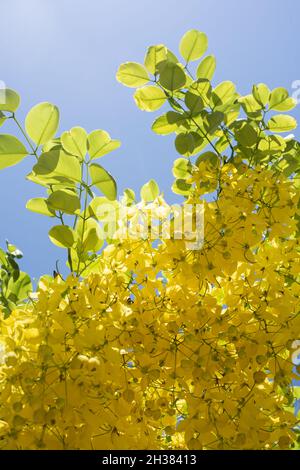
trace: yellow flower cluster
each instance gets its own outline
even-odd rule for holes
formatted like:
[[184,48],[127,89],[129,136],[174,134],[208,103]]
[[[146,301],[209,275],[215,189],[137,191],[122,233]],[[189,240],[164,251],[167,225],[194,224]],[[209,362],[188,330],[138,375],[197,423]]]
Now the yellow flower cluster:
[[299,377],[293,365],[293,343],[300,338],[300,321],[299,242],[296,236],[295,216],[299,197],[293,181],[268,168],[239,166],[228,163],[219,169],[203,162],[191,172],[194,188],[187,202],[199,202],[207,187],[220,188],[217,201],[205,202],[205,240],[201,250],[188,250],[183,240],[166,240],[156,245],[147,240],[124,240],[108,245],[104,250],[93,273],[82,281],[70,276],[65,282],[59,277],[41,279],[35,300],[22,309],[15,310],[9,318],[1,321],[0,348],[0,449],[260,449],[289,448],[296,439],[297,418],[293,412],[294,395],[292,380]]

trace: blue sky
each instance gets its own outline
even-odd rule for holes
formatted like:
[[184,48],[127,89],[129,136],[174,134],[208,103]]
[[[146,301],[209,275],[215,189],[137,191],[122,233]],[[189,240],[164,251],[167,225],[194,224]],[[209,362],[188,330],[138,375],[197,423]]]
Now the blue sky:
[[[271,87],[284,86],[291,91],[292,82],[300,79],[299,58],[300,30],[299,26],[300,4],[297,0],[252,0],[248,2],[237,0],[186,0],[179,2],[168,0],[32,0],[11,0],[1,3],[0,79],[21,94],[22,102],[19,116],[22,121],[30,107],[41,101],[49,101],[58,105],[61,112],[60,132],[80,124],[89,131],[99,128],[109,131],[112,136],[122,141],[121,149],[103,158],[100,162],[116,177],[120,193],[127,186],[139,191],[140,186],[151,178],[155,178],[169,201],[171,197],[170,187],[172,181],[171,166],[176,155],[172,137],[161,137],[152,133],[150,127],[155,116],[151,113],[143,113],[134,106],[131,89],[125,88],[114,79],[119,64],[127,60],[142,61],[146,47],[152,44],[164,43],[177,53],[179,39],[188,30],[194,28],[207,32],[209,39],[209,51],[217,56],[217,70],[214,83],[229,79],[235,82],[240,93],[247,94],[254,83],[265,82]],[[29,198],[43,195],[43,189],[25,180],[33,162],[28,158],[23,163],[0,172],[0,246],[4,245],[6,238],[18,245],[26,255],[21,267],[35,277],[51,271],[57,259],[64,259],[63,251],[51,245],[47,235],[51,222],[42,216],[28,212],[24,204]],[[2,126],[1,132],[9,132],[11,128]],[[299,117],[299,106],[293,114]]]

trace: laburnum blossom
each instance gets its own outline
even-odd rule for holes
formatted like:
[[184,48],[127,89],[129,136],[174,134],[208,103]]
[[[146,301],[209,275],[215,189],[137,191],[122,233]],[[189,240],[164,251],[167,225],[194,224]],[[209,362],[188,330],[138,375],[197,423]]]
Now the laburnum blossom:
[[[0,446],[4,449],[145,449],[173,448],[184,449],[258,449],[287,448],[295,441],[298,422],[293,410],[294,394],[292,380],[299,377],[292,364],[293,341],[298,339],[300,331],[299,300],[300,288],[297,277],[299,262],[299,242],[295,235],[294,215],[297,207],[297,196],[292,182],[270,169],[248,168],[242,175],[229,166],[222,169],[223,188],[218,200],[205,203],[205,241],[202,249],[195,251],[186,250],[183,240],[164,240],[155,247],[147,240],[116,240],[105,248],[93,272],[84,281],[70,276],[67,280],[43,278],[40,282],[35,301],[15,311],[8,319],[1,321],[0,408]],[[201,188],[196,187],[193,198],[201,197]]]

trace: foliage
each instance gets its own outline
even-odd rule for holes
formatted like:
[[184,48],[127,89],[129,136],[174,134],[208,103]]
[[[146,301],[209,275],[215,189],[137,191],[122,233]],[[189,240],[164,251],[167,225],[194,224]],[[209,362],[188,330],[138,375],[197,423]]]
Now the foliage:
[[[28,201],[26,207],[32,211],[53,218],[57,224],[49,230],[49,239],[57,246],[67,249],[68,255],[68,264],[71,272],[79,276],[84,273],[87,266],[95,260],[97,251],[102,247],[101,229],[93,221],[89,211],[89,204],[95,197],[96,188],[110,200],[114,200],[117,194],[116,183],[112,176],[104,168],[94,161],[118,148],[121,143],[117,140],[113,140],[107,132],[102,130],[95,130],[89,134],[80,127],[74,127],[68,131],[63,132],[60,137],[56,135],[59,124],[59,109],[54,105],[47,102],[41,103],[33,107],[28,113],[25,119],[24,129],[17,119],[16,114],[20,101],[16,92],[12,90],[6,90],[6,104],[2,104],[1,108],[6,120],[10,119],[14,121],[25,141],[26,147],[16,136],[0,134],[0,169],[17,164],[28,155],[35,157],[36,161],[27,179],[43,187],[46,191],[46,197],[33,198]],[[90,236],[96,229],[97,237]]]
[[16,308],[18,304],[27,299],[28,295],[32,290],[32,284],[29,275],[21,271],[17,262],[23,256],[21,251],[16,247],[8,242],[7,243],[7,250],[5,253],[0,247],[0,305],[3,305],[2,309],[5,319]]
[[[1,320],[0,441],[3,449],[137,449],[282,449],[298,447],[299,421],[292,408],[299,396],[299,388],[293,386],[293,379],[299,379],[299,366],[294,367],[295,345],[300,336],[299,217],[299,144],[293,136],[280,136],[296,127],[296,119],[283,113],[292,109],[296,104],[283,87],[271,90],[264,84],[254,85],[251,94],[240,96],[232,82],[226,81],[213,87],[211,82],[216,63],[212,55],[202,58],[207,48],[207,39],[204,33],[193,30],[185,34],[180,44],[183,64],[163,45],[151,46],[147,51],[144,65],[130,61],[120,66],[116,78],[126,86],[135,87],[134,100],[142,110],[152,111],[165,104],[171,108],[155,119],[152,129],[160,135],[175,134],[175,147],[180,156],[175,160],[173,192],[184,195],[184,204],[202,204],[205,209],[204,243],[201,249],[193,250],[173,232],[170,238],[153,244],[147,237],[123,239],[121,225],[89,267],[90,258],[81,257],[85,247],[95,246],[93,253],[99,250],[99,236],[93,236],[91,246],[85,234],[87,228],[94,233],[102,222],[98,210],[103,202],[115,198],[115,185],[104,169],[91,161],[117,145],[103,130],[87,136],[82,128],[74,128],[57,139],[54,135],[57,112],[55,107],[42,105],[43,112],[48,113],[52,130],[34,167],[29,179],[47,187],[48,198],[28,205],[62,221],[50,230],[53,242],[68,248],[71,273],[67,279],[45,277],[41,279],[33,303],[15,309],[9,318]],[[154,180],[143,186],[139,206],[143,211],[168,212],[168,206]],[[27,131],[39,143],[44,135],[35,127],[34,107]],[[124,192],[123,200],[129,208],[135,203],[135,193],[129,189]],[[75,217],[75,228],[65,225],[61,219],[65,213]],[[93,198],[92,186],[98,187],[105,196]],[[80,204],[82,194],[92,201]],[[195,66],[189,62],[200,60]]]

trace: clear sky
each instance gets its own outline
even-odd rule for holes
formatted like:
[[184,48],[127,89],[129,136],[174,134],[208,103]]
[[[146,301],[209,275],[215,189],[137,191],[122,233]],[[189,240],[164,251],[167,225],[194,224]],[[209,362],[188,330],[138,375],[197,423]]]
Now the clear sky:
[[[176,156],[172,138],[161,137],[152,133],[150,127],[155,115],[151,113],[143,113],[134,106],[131,89],[125,88],[114,79],[119,64],[128,60],[142,61],[146,47],[153,44],[164,43],[172,50],[177,51],[180,38],[188,30],[194,28],[206,32],[209,37],[209,51],[217,56],[217,68],[215,83],[225,80],[233,80],[242,94],[248,93],[254,83],[265,82],[271,87],[284,86],[292,92],[292,82],[300,79],[299,55],[300,33],[300,0],[222,0],[117,0],[1,0],[0,80],[21,93],[22,103],[19,115],[22,120],[30,107],[41,101],[49,101],[58,105],[61,112],[60,132],[80,124],[89,131],[99,128],[109,131],[112,136],[122,141],[121,149],[103,158],[101,162],[117,179],[119,192],[129,186],[138,192],[141,185],[151,178],[155,178],[170,201],[171,170],[172,162]],[[63,251],[51,245],[47,235],[51,222],[45,217],[27,211],[24,206],[27,199],[43,195],[43,189],[25,180],[32,162],[27,158],[23,163],[0,172],[0,246],[4,246],[6,238],[18,245],[26,255],[21,267],[35,277],[52,270],[56,260],[64,256]],[[2,126],[0,132],[9,132],[9,127]],[[300,119],[299,106],[293,114]]]

